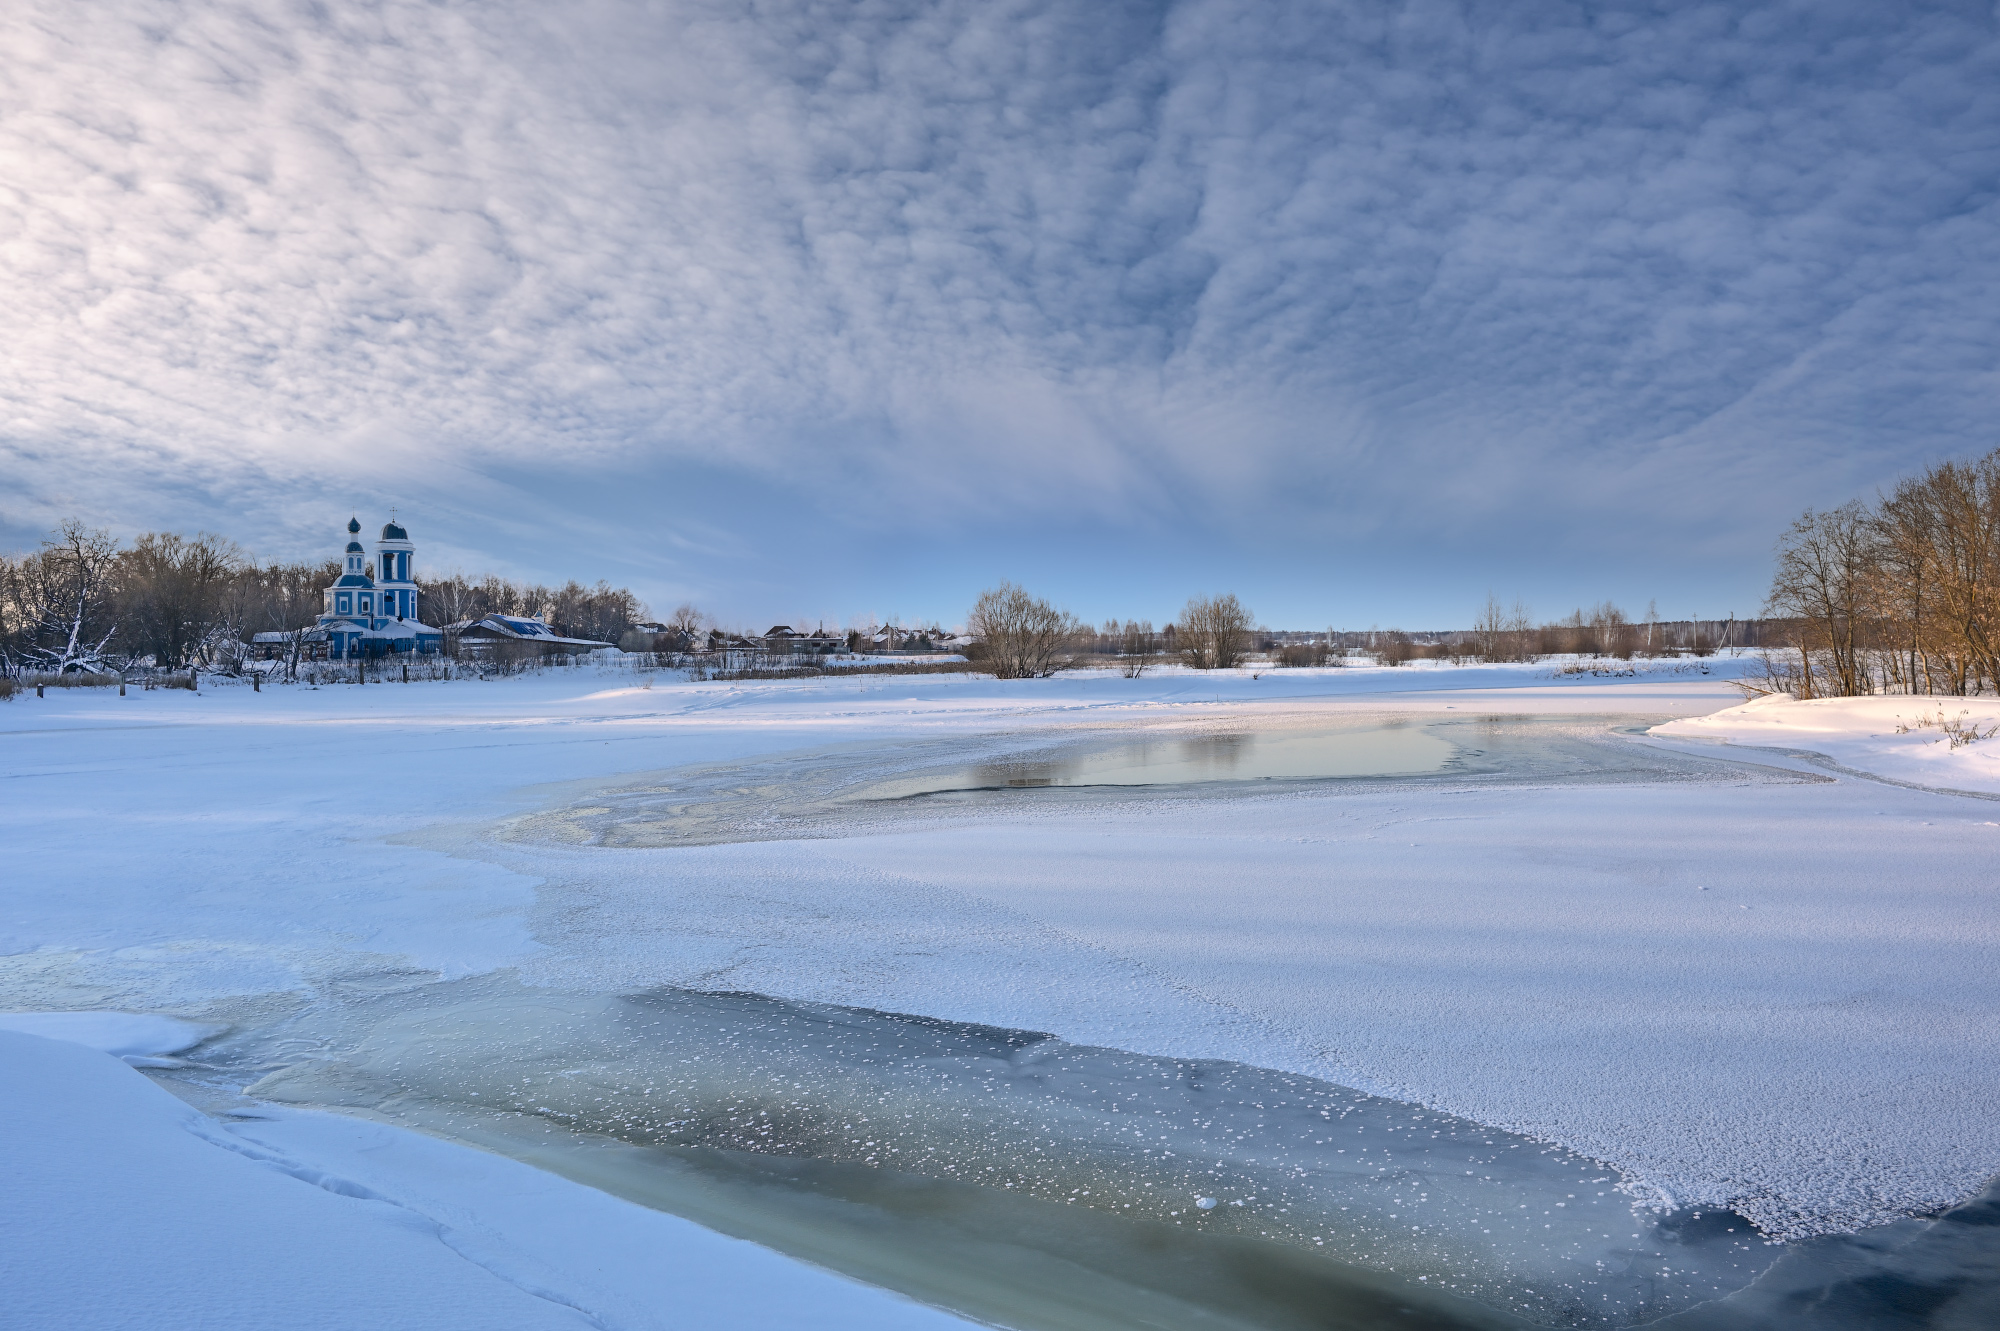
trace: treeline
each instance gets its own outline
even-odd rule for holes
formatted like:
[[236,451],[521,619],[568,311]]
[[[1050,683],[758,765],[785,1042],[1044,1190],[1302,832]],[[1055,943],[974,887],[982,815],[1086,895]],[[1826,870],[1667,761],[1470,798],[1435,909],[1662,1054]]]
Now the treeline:
[[[115,669],[145,661],[164,669],[230,670],[240,667],[254,633],[308,628],[322,610],[324,590],[341,575],[340,561],[259,562],[227,538],[211,534],[146,533],[125,546],[104,532],[70,520],[33,552],[0,556],[0,669],[10,674]],[[571,583],[556,587],[453,574],[434,579],[419,578],[419,618],[440,627],[492,613],[540,614],[563,635],[615,642],[645,611],[629,589]]]
[[1437,655],[1472,656],[1486,662],[1529,662],[1552,656],[1571,655],[1623,659],[1691,653],[1704,656],[1719,649],[1763,646],[1765,626],[1755,621],[1660,621],[1651,606],[1643,620],[1635,620],[1609,600],[1588,609],[1579,608],[1563,619],[1536,624],[1518,601],[1508,610],[1490,596],[1470,632],[1452,633],[1436,641]]
[[1399,630],[1276,632],[1256,626],[1249,612],[1234,595],[1191,598],[1178,619],[1157,629],[1149,620],[1109,620],[1094,629],[1008,582],[982,594],[968,618],[968,631],[976,640],[967,657],[1002,677],[1036,677],[1075,667],[1112,663],[1134,677],[1156,662],[1177,661],[1195,669],[1231,668],[1256,655],[1276,668],[1343,665],[1351,652],[1365,652],[1381,665],[1398,666],[1429,659],[1468,662],[1532,662],[1555,656],[1631,658],[1691,654],[1706,656],[1719,649],[1766,646],[1776,626],[1760,621],[1660,621],[1650,606],[1646,620],[1634,620],[1610,601],[1552,622],[1536,623],[1520,603],[1507,610],[1491,597],[1473,629],[1414,634]]
[[616,643],[634,624],[646,620],[647,609],[631,590],[601,580],[589,588],[572,580],[558,587],[513,581],[489,574],[475,579],[456,573],[433,579],[420,574],[417,578],[422,619],[441,627],[494,614],[541,617],[563,636]]
[[2000,449],[1973,462],[1942,462],[1898,483],[1890,494],[1871,503],[1856,500],[1829,511],[1807,510],[1780,540],[1767,611],[1785,621],[1790,652],[1771,657],[1770,686],[1802,698],[1890,693],[1967,695],[2000,688]]
[[1136,677],[1156,661],[1177,658],[1196,669],[1230,668],[1239,663],[1253,644],[1253,617],[1234,594],[1190,598],[1178,621],[1156,632],[1149,620],[1110,621],[1099,631],[1012,583],[1006,582],[981,594],[967,618],[967,632],[974,640],[967,659],[1000,678],[1040,678],[1089,662],[1090,656],[1115,656],[1127,677]]

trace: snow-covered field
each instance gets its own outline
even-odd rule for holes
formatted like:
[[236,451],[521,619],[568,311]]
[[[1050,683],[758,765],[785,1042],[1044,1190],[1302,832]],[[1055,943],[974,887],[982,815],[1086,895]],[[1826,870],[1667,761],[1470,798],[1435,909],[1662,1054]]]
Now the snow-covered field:
[[[1615,1165],[1656,1201],[1737,1208],[1780,1236],[1851,1228],[1956,1202],[2000,1169],[2000,1112],[1989,1074],[2000,1055],[1995,805],[1837,773],[1765,749],[1805,749],[1915,785],[1997,790],[1987,751],[1891,734],[1896,701],[1745,706],[1717,662],[1621,677],[1555,676],[1545,667],[1074,675],[1040,682],[934,677],[694,684],[573,670],[495,682],[112,694],[69,689],[0,706],[8,869],[0,919],[0,1010],[154,1013],[199,1022],[240,1021],[277,995],[325,990],[374,974],[511,972],[525,982],[615,992],[654,984],[748,991],[1056,1032],[1075,1043],[1255,1062],[1396,1096],[1560,1144]],[[687,1289],[762,1288],[695,1324],[780,1325],[787,1297],[833,1300],[816,1324],[942,1320],[942,1316],[764,1252],[724,1240],[499,1159],[377,1125],[304,1112],[226,1124],[195,1116],[109,1056],[4,1034],[6,1145],[30,1185],[8,1191],[0,1268],[48,1326],[106,1275],[62,1243],[126,1243],[111,1197],[145,1158],[163,1162],[127,1229],[155,1234],[132,1285],[211,1278],[226,1249],[268,1277],[201,1294],[285,1325],[541,1325],[590,1309],[606,1325],[694,1324],[645,1312],[661,1252]],[[1006,804],[672,848],[611,848],[563,840],[561,817],[688,767],[753,764],[766,781],[828,761],[896,770],[951,752],[1099,737],[1125,727],[1250,728],[1465,716],[1578,717],[1599,730],[1684,718],[1641,744],[1764,762],[1788,779],[1362,785],[1264,795]],[[382,1287],[424,1283],[448,1256],[468,1292],[419,1305],[456,1311],[397,1322],[369,1311]],[[326,1319],[274,1311],[291,1261]],[[136,1057],[146,1040],[114,1023],[66,1034]],[[231,1210],[274,1218],[249,1234],[207,1221]],[[162,1303],[140,1314],[126,1324],[180,1326]],[[328,1228],[320,1246],[271,1237]],[[535,1311],[485,1317],[483,1299]]]

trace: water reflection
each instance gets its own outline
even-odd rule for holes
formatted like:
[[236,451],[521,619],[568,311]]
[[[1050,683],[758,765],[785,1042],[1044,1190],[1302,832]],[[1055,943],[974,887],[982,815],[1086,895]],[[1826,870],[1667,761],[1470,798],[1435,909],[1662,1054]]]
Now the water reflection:
[[1062,801],[1144,800],[1174,790],[1227,799],[1320,782],[1324,788],[1387,781],[1464,781],[1482,784],[1726,781],[1814,783],[1828,778],[1743,763],[1738,756],[1693,756],[1631,743],[1610,734],[1607,717],[1470,716],[1448,720],[1397,718],[1210,733],[1087,730],[1046,738],[1033,750],[1019,736],[978,756],[963,739],[917,741],[769,756],[745,762],[659,772],[592,787],[587,796],[508,823],[504,839],[639,848],[846,835],[881,827],[885,820],[961,817],[1005,800]]
[[1448,738],[1407,722],[1390,721],[1374,725],[1324,729],[1138,737],[1101,747],[1080,747],[1048,754],[992,761],[902,778],[868,788],[863,798],[894,799],[941,793],[1054,787],[1179,785],[1258,780],[1305,780],[1369,776],[1404,776],[1439,772],[1459,754],[1459,747]]

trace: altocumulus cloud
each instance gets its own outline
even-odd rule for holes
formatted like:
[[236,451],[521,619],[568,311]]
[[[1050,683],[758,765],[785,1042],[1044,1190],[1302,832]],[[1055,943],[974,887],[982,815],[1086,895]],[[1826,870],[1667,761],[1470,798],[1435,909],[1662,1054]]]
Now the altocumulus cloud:
[[746,613],[956,612],[981,580],[1028,573],[1087,613],[1163,612],[1195,585],[1236,584],[1270,620],[1462,619],[1488,587],[1543,597],[1724,597],[1750,609],[1772,530],[1803,502],[1840,499],[1922,458],[1994,443],[2000,52],[1991,7],[1848,5],[765,3],[102,3],[14,3],[0,20],[1,429],[6,535],[19,542],[71,511],[119,526],[221,526],[270,553],[306,552],[352,506],[423,512],[440,554],[556,575],[607,573]]

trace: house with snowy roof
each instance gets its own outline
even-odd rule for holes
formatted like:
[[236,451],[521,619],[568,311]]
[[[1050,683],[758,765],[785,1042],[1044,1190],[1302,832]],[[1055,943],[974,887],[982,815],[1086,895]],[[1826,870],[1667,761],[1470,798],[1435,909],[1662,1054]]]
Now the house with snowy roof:
[[490,653],[502,644],[514,644],[542,655],[571,655],[616,647],[613,643],[561,635],[540,617],[494,614],[449,625],[445,631],[453,636],[462,651],[477,655]]
[[809,632],[797,630],[788,625],[774,625],[758,640],[767,652],[795,655],[825,655],[845,650],[845,638],[840,635],[827,633],[823,630]]

